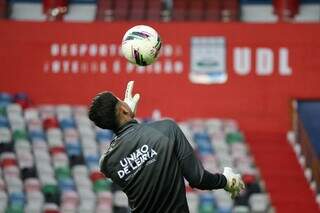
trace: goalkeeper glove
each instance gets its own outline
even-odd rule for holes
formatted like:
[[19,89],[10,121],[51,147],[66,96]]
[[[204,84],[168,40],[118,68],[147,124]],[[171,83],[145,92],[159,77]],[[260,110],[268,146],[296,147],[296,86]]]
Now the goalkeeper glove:
[[224,189],[231,194],[231,198],[233,199],[237,196],[239,195],[241,190],[245,189],[245,186],[241,178],[241,175],[239,174],[235,174],[232,169],[233,168],[228,167],[224,167],[223,175],[226,177],[227,181],[227,183]]
[[134,115],[136,114],[137,106],[138,103],[140,98],[140,94],[135,94],[132,98],[132,92],[134,84],[134,81],[129,81],[127,85],[127,89],[126,87],[124,102],[128,104],[129,108],[130,108]]

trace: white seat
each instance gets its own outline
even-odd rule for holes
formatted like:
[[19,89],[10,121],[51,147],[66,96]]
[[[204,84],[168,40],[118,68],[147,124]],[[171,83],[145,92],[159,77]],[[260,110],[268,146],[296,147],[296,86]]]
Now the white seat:
[[63,203],[67,203],[71,205],[75,205],[74,206],[78,205],[79,201],[79,196],[77,192],[73,191],[64,191],[61,196],[61,201],[62,199]]
[[38,191],[27,191],[26,193],[26,197],[27,203],[33,204],[37,206],[42,206],[44,202],[44,197],[42,192]]
[[53,147],[60,147],[64,145],[63,140],[61,138],[55,137],[48,137],[48,145],[50,148]]
[[91,188],[87,189],[81,189],[79,188],[78,190],[79,196],[81,203],[85,201],[96,202],[96,196],[94,192],[93,192]]
[[60,212],[63,213],[77,213],[77,205],[76,205],[63,201],[62,205],[61,203]]
[[33,151],[36,161],[36,165],[40,165],[46,163],[46,164],[50,164],[51,158],[47,150],[34,150],[34,153]]
[[218,208],[231,209],[232,209],[233,205],[233,202],[230,196],[226,191],[222,190],[216,190],[218,191],[214,191],[214,194],[216,198]]
[[86,166],[82,165],[75,165],[72,169],[72,173],[74,177],[80,176],[84,176],[87,177],[88,175],[88,170]]
[[69,160],[66,154],[62,153],[57,153],[52,156],[53,166],[55,168],[64,167],[68,167],[69,165]]
[[250,210],[248,206],[235,206],[233,209],[233,213],[250,213]]
[[10,181],[6,181],[7,183],[7,190],[9,194],[16,192],[23,192],[23,185],[21,180],[17,178],[11,178]]
[[97,201],[98,205],[101,204],[109,204],[107,205],[112,206],[112,193],[108,191],[102,191],[104,192],[99,192],[97,195]]
[[190,213],[198,213],[199,199],[198,194],[195,192],[187,192],[186,195],[187,201],[189,208]]
[[249,205],[251,209],[251,212],[258,213],[262,213],[266,212],[270,205],[270,201],[268,195],[264,193],[253,193],[255,194],[251,194],[251,196],[249,198]]
[[37,108],[28,108],[24,110],[24,116],[25,120],[30,121],[35,120],[39,120],[39,113]]
[[35,178],[27,178],[24,182],[24,188],[26,192],[39,191],[41,190],[41,188],[40,184],[39,179]]
[[58,211],[59,209],[58,205],[54,203],[45,203],[43,207],[43,210],[46,211],[51,211],[49,210],[54,211]]
[[128,199],[125,193],[121,191],[117,191],[114,193],[113,204],[114,206],[121,207],[128,207]]
[[53,175],[40,175],[39,178],[42,185],[50,184],[55,185],[57,184],[57,180],[55,179]]
[[18,167],[14,165],[10,165],[12,166],[8,166],[3,169],[3,175],[7,183],[7,180],[6,179],[14,178],[15,177],[19,177],[20,175],[20,171]]
[[0,161],[3,161],[5,159],[16,159],[16,157],[14,153],[10,152],[5,152],[1,153],[0,157]]
[[5,191],[0,190],[0,213],[1,211],[1,210],[5,210],[7,206],[8,201],[8,197]]
[[86,146],[82,146],[83,151],[83,155],[86,156],[97,155],[98,153],[98,149],[96,143],[93,145],[89,145],[87,144]]
[[229,133],[230,132],[238,132],[239,128],[238,124],[235,120],[231,119],[225,119],[224,122],[224,131]]
[[72,128],[69,128],[65,130],[64,133],[64,139],[67,140],[75,140],[79,139],[79,134],[77,130]]
[[32,143],[32,148],[34,152],[37,152],[38,150],[42,152],[46,152],[48,151],[48,147],[47,143],[44,140],[40,139],[36,139],[38,140],[33,140]]
[[98,204],[97,208],[96,206],[96,211],[94,212],[99,213],[110,213],[114,212],[112,210],[112,206],[107,204]]
[[0,176],[0,191],[4,191],[6,189],[6,185],[4,179],[3,181],[1,174]]
[[73,113],[75,116],[78,115],[87,115],[88,111],[88,110],[87,106],[83,105],[77,105],[72,108],[73,112]]
[[0,127],[0,141],[3,142],[10,142],[12,140],[12,136],[10,130],[8,128],[4,127]]
[[24,213],[42,213],[42,205],[37,205],[37,203],[31,202],[29,203],[27,203],[24,208]]
[[20,123],[24,123],[25,121],[21,114],[11,113],[9,114],[7,114],[8,119],[10,123],[14,123],[15,122]]
[[57,138],[61,140],[62,140],[62,133],[61,129],[57,128],[49,128],[46,133],[47,135],[48,140],[50,138]]
[[39,173],[39,175],[40,177],[43,173],[44,175],[47,174],[52,174],[54,173],[53,168],[50,163],[50,161],[46,162],[48,161],[37,161],[36,167]]
[[6,106],[7,115],[8,114],[17,114],[21,115],[22,113],[22,108],[19,104],[13,103],[12,103]]
[[95,211],[95,203],[91,202],[92,203],[88,202],[84,202],[83,204],[82,202],[78,208],[78,213],[94,213]]
[[[20,149],[21,150],[16,151],[17,157],[19,163],[20,164],[18,165],[23,164],[23,165],[31,163],[32,166],[33,164],[33,156],[30,151],[24,151]],[[21,169],[21,166],[20,167]]]
[[21,151],[27,152],[31,152],[31,146],[29,141],[24,139],[20,139],[16,140],[14,145],[16,152]]

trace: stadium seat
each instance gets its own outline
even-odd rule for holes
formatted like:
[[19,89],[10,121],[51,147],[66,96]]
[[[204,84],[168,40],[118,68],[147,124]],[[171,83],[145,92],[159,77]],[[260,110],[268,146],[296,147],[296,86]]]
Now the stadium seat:
[[129,14],[130,0],[116,0],[118,1],[114,1],[114,20],[128,20],[129,16]]
[[221,2],[223,1],[217,0],[206,0],[205,3],[205,14],[204,16],[205,20],[210,21],[220,21],[221,19],[221,7],[222,9]]
[[205,13],[205,1],[203,0],[199,0],[197,1],[190,1],[190,8],[188,16],[188,20],[195,21],[202,21],[204,19]]
[[266,212],[269,207],[270,203],[269,199],[267,195],[263,193],[255,193],[251,195],[249,199],[249,204],[252,212],[255,213],[259,213]]
[[171,17],[172,17],[172,20],[177,21],[182,21],[187,19],[189,10],[189,1],[187,0],[173,0],[173,5]]
[[162,17],[162,3],[161,1],[147,0],[146,19],[150,20],[159,21]]
[[[120,191],[107,179],[100,172],[98,166],[100,157],[110,144],[113,137],[113,132],[95,127],[87,117],[87,110],[86,106],[54,105],[42,105],[37,107],[25,108],[11,102],[16,99],[9,94],[0,94],[0,101],[4,106],[0,112],[0,209],[5,209],[9,212],[26,212],[30,213],[45,212],[111,212],[112,208],[121,210],[128,208],[128,200],[124,193]],[[265,207],[254,206],[253,202],[257,200],[265,204],[265,201],[260,195],[265,193],[260,185],[259,174],[245,142],[245,138],[239,130],[236,122],[232,120],[212,119],[204,120],[198,119],[183,122],[179,124],[191,144],[195,149],[205,168],[212,172],[222,171],[224,166],[230,166],[242,173],[248,189],[233,202],[224,191],[220,190],[214,193],[202,193],[194,191],[187,186],[187,196],[191,212],[247,212],[249,207],[259,211]],[[268,209],[270,204],[268,199],[266,207]],[[148,7],[150,2],[146,1]],[[186,0],[183,4],[187,4]]]

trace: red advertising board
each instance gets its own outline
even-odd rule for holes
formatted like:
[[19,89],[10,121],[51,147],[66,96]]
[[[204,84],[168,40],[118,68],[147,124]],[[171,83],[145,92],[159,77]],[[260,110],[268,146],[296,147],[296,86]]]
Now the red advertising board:
[[[127,80],[136,80],[135,91],[140,92],[142,97],[138,112],[139,116],[149,116],[154,109],[159,109],[163,114],[177,119],[204,117],[227,117],[237,119],[244,130],[262,130],[282,131],[290,129],[290,100],[297,98],[320,98],[320,24],[250,24],[232,23],[228,24],[218,23],[146,23],[157,29],[163,40],[163,47],[159,61],[152,66],[145,68],[138,68],[126,62],[121,55],[119,45],[126,30],[138,23],[92,23],[88,24],[72,23],[41,23],[0,21],[0,55],[1,65],[0,90],[11,92],[24,91],[30,94],[35,103],[53,103],[88,104],[95,93],[109,89],[122,98]],[[216,59],[213,69],[204,74],[212,77],[210,72],[217,68],[224,76],[222,81],[201,84],[201,69],[198,62],[203,58],[211,60],[211,56]],[[201,46],[203,38],[207,39],[203,50]],[[205,45],[210,44],[212,38],[213,51]],[[194,38],[200,38],[200,43],[196,42]]]

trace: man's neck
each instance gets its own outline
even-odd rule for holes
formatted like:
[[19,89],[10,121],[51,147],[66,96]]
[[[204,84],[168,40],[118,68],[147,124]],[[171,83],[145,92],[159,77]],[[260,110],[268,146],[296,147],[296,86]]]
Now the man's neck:
[[114,133],[117,135],[121,134],[121,132],[122,132],[127,128],[125,127],[130,126],[130,123],[136,123],[138,122],[134,119],[133,118],[126,120],[126,122],[122,122],[121,124],[123,125],[119,125],[119,127]]

